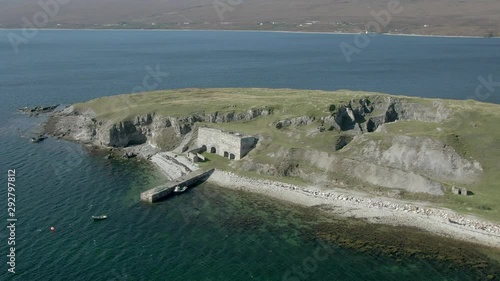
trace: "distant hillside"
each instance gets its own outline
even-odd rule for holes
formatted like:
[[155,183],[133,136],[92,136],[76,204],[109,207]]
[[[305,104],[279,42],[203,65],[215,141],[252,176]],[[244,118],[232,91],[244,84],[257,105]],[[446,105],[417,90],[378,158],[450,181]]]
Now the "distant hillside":
[[[417,34],[500,36],[500,0],[401,0],[399,6],[388,0],[307,0],[159,0],[59,0],[59,7],[47,9],[49,22],[45,23],[43,8],[38,4],[39,0],[0,0],[0,27],[5,28],[23,27],[23,16],[32,23],[38,21],[37,27],[56,28],[151,28],[174,29],[242,29],[308,31],[356,32],[365,31]],[[32,20],[38,11],[38,19]],[[376,14],[380,16],[377,24]],[[55,4],[55,0],[46,0]],[[390,15],[389,21],[386,14]]]

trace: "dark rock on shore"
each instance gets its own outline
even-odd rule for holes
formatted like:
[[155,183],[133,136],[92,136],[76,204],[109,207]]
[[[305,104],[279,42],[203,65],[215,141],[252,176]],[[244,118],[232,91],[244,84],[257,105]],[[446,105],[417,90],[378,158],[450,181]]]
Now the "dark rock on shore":
[[32,137],[31,140],[33,143],[37,143],[42,141],[48,138],[46,135],[37,135],[39,136]]
[[127,152],[125,153],[124,153],[122,157],[126,159],[128,159],[133,158],[137,156],[137,154],[133,152]]
[[19,108],[18,111],[29,115],[30,116],[36,116],[39,114],[44,113],[48,113],[53,111],[60,105],[58,104],[54,105],[42,106],[29,107]]

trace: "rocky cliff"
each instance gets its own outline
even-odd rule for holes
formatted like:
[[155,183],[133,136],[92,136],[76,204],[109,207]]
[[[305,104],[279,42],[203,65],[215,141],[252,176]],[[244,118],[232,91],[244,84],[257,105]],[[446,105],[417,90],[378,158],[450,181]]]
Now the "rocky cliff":
[[269,115],[272,113],[272,108],[268,108],[250,109],[244,112],[233,112],[221,113],[217,112],[202,114],[194,114],[186,116],[176,117],[149,113],[142,115],[138,115],[129,120],[121,120],[116,122],[104,119],[99,121],[95,112],[89,108],[82,110],[76,109],[73,105],[61,111],[50,115],[47,123],[45,127],[48,134],[59,137],[83,143],[109,147],[124,147],[147,143],[163,149],[171,149],[179,144],[186,135],[192,131],[196,123],[204,122],[207,123],[220,123],[233,122],[245,120],[251,120],[257,117]]

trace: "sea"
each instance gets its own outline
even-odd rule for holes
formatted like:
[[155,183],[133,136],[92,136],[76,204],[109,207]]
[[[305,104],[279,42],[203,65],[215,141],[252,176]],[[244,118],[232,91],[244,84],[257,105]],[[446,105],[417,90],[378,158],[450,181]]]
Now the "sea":
[[[200,185],[186,193],[153,205],[139,202],[139,193],[165,181],[154,167],[142,161],[105,160],[103,152],[91,150],[75,143],[50,138],[40,143],[31,143],[29,138],[41,130],[45,116],[30,117],[16,111],[20,107],[56,104],[63,106],[100,97],[146,90],[217,87],[258,87],[333,90],[344,89],[381,92],[399,95],[452,99],[471,99],[500,104],[500,38],[462,38],[368,35],[369,41],[362,44],[359,35],[268,32],[109,30],[40,30],[26,35],[22,30],[0,30],[0,146],[1,158],[0,219],[5,227],[0,230],[0,280],[46,281],[59,280],[285,280],[485,280],[497,272],[488,267],[460,266],[415,255],[397,255],[345,246],[345,244],[322,240],[318,224],[329,224],[329,233],[342,232],[342,225],[315,208],[306,209],[280,201],[206,184]],[[8,170],[15,170],[14,205],[8,206]],[[91,215],[109,215],[108,220],[93,222]],[[359,230],[369,233],[378,229],[369,225]],[[13,37],[24,39],[20,45],[11,43]],[[386,235],[398,235],[395,227]],[[404,244],[392,249],[404,251]]]

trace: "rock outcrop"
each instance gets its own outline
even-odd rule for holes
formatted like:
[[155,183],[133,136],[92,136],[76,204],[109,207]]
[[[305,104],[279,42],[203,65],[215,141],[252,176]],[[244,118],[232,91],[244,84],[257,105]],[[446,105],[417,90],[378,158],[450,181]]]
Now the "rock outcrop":
[[329,130],[335,130],[357,134],[376,131],[378,127],[384,124],[399,121],[412,121],[439,122],[445,119],[449,116],[450,112],[443,104],[437,101],[429,105],[418,103],[405,101],[391,97],[385,97],[384,99],[373,102],[368,98],[357,100],[352,100],[339,106],[331,106],[331,114],[321,118],[322,126]]
[[425,137],[393,136],[389,138],[374,140],[362,135],[355,137],[348,147],[341,152],[356,160],[370,163],[385,167],[406,171],[410,171],[440,181],[470,183],[474,182],[482,172],[482,167],[478,162],[462,158],[452,147],[447,145],[441,141]]
[[277,122],[275,126],[277,129],[281,129],[286,128],[290,126],[301,126],[308,125],[314,122],[315,121],[315,117],[303,116],[302,116],[294,118],[281,120]]
[[191,131],[196,123],[200,122],[215,123],[220,123],[233,122],[243,120],[251,120],[260,116],[266,116],[272,114],[273,108],[268,108],[250,109],[243,112],[229,112],[199,113],[180,117],[157,115],[153,113],[137,116],[127,120],[115,122],[111,120],[97,120],[96,115],[91,109],[86,109],[81,112],[72,106],[62,111],[51,114],[45,128],[47,133],[54,136],[76,141],[100,146],[119,147],[126,147],[132,145],[147,143],[157,147],[165,147],[172,148],[181,141],[183,137]]
[[[384,138],[371,139],[368,135],[357,135],[349,144],[337,152],[331,153],[301,148],[280,148],[270,155],[270,160],[265,163],[247,159],[245,163],[241,165],[241,169],[277,176],[294,176],[321,185],[340,180],[347,185],[362,184],[434,195],[443,195],[445,191],[445,183],[471,184],[478,181],[484,170],[479,162],[463,158],[451,147],[440,141],[425,137],[391,136]],[[340,137],[338,142],[342,142]]]
[[57,105],[40,106],[30,107],[19,108],[18,111],[29,115],[32,116],[36,116],[39,114],[48,113],[54,111],[58,106],[59,108],[59,104],[55,104]]

